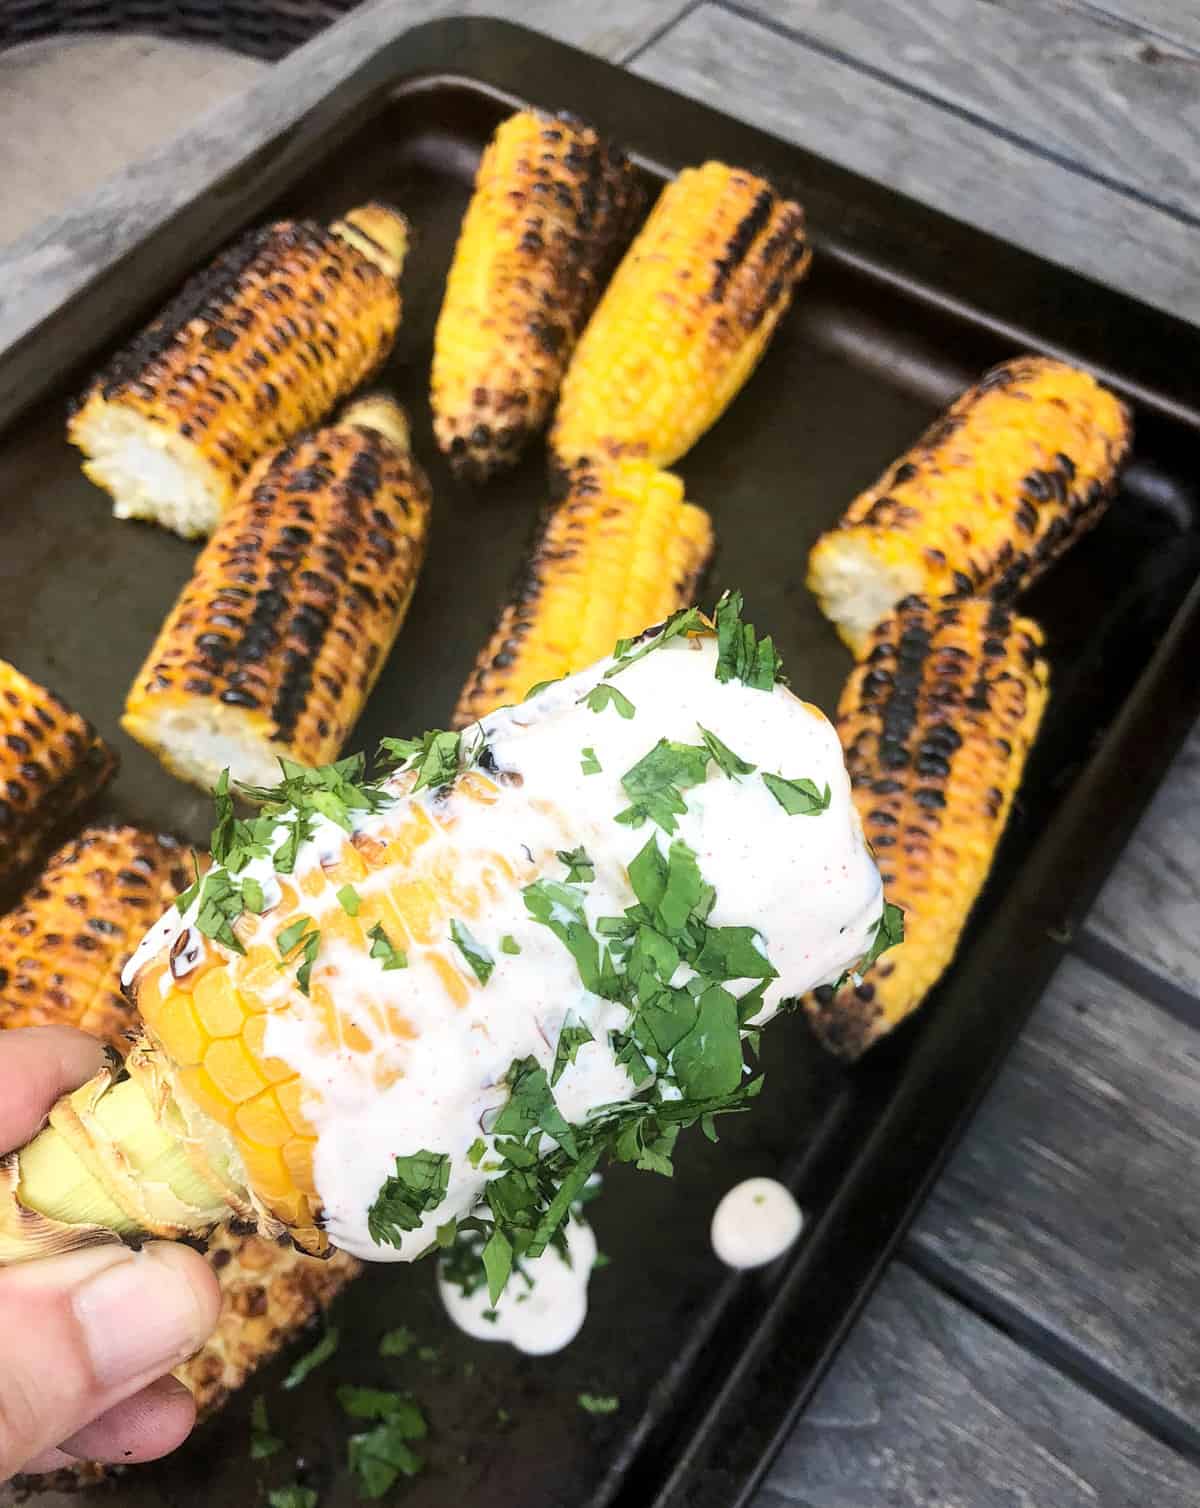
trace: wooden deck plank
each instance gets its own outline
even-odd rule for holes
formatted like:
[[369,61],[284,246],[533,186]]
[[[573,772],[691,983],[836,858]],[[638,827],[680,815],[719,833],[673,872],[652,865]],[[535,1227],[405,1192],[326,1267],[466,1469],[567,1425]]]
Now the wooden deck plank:
[[900,1264],[893,1264],[817,1395],[774,1464],[753,1508],[1035,1508],[1191,1508],[1200,1496],[1200,1470]]
[[[827,48],[892,77],[900,88],[920,93],[993,125],[1040,154],[1054,155],[1104,179],[1127,185],[1154,202],[1200,216],[1200,74],[1195,56],[1165,51],[1130,24],[1063,0],[1031,0],[994,4],[973,0],[891,0],[884,6],[869,0],[743,0],[744,7],[767,21],[788,28],[816,47]],[[1136,217],[1140,209],[1131,204],[1125,214]]]
[[1006,1316],[1023,1317],[1040,1337],[1054,1337],[1086,1367],[1177,1420],[1182,1433],[1200,1435],[1200,1372],[1196,1368],[1195,1303],[1200,1286],[1200,1033],[1096,971],[1072,959],[1060,970],[957,1153],[936,1186],[908,1239],[915,1261],[926,1256]]
[[750,19],[705,4],[647,48],[632,70],[745,118],[807,148],[1042,255],[1183,316],[1200,320],[1200,283],[1195,276],[1197,232],[1166,213],[1139,206],[1135,215],[1125,195],[1030,153],[982,125],[965,120],[858,69],[792,41]]

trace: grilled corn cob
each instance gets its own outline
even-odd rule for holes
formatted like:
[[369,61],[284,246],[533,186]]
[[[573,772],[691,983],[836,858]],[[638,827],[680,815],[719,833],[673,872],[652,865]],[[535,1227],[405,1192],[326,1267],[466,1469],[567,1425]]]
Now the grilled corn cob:
[[479,482],[516,459],[525,441],[547,421],[567,362],[613,262],[631,233],[642,200],[629,161],[584,124],[570,118],[523,111],[508,118],[498,129],[483,156],[451,266],[435,336],[431,389],[435,437],[457,474]]
[[463,691],[454,715],[454,727],[463,727],[503,704],[519,702],[534,685],[566,675],[596,660],[617,638],[633,635],[647,622],[659,622],[692,600],[713,548],[711,520],[703,510],[685,501],[680,479],[641,460],[624,460],[598,469],[585,464],[573,469],[565,500],[545,513],[512,600],[503,607],[495,629]]
[[311,766],[334,760],[356,720],[404,619],[423,557],[430,507],[427,481],[409,452],[407,427],[400,409],[388,399],[370,398],[350,406],[336,425],[314,433],[258,464],[196,563],[194,574],[168,617],[128,697],[122,726],[181,778],[209,788],[227,766],[234,778],[256,785],[272,784],[280,755]]
[[84,473],[112,494],[117,518],[151,519],[187,538],[210,535],[257,458],[323,418],[336,402],[378,368],[390,351],[401,313],[397,284],[408,238],[403,217],[378,205],[366,205],[327,228],[310,221],[282,222],[248,233],[190,281],[151,324],[97,376],[70,418],[67,437],[85,453]]
[[[57,853],[18,907],[0,920],[0,1030],[53,1023],[75,1026],[125,1053],[136,1017],[120,987],[120,971],[145,930],[191,878],[177,841],[126,827],[88,829]],[[204,1347],[176,1372],[193,1392],[202,1415],[213,1410],[339,1291],[359,1265],[342,1255],[327,1264],[317,1263],[255,1235],[237,1235],[223,1227],[214,1232],[206,1252],[222,1288],[224,1303],[218,1326]]]
[[719,417],[752,373],[810,260],[800,205],[780,199],[765,180],[714,161],[685,171],[664,190],[645,225],[621,263],[580,340],[565,377],[550,443],[560,465],[568,466],[583,457],[641,456],[662,467],[680,458]]
[[915,445],[850,505],[838,527],[819,538],[810,555],[808,585],[853,652],[859,655],[873,628],[900,599],[916,594],[932,598],[990,594],[1006,600],[1023,589],[1100,518],[1112,497],[1131,439],[1130,415],[1124,405],[1086,373],[1055,360],[1025,356],[996,367],[952,406]]
[[0,888],[11,884],[42,850],[51,836],[73,816],[113,777],[116,758],[89,724],[54,695],[0,659]]
[[837,724],[852,781],[854,801],[879,863],[890,900],[905,910],[905,938],[864,980],[816,990],[805,1002],[809,1018],[828,1048],[853,1059],[915,1010],[949,964],[977,896],[986,879],[1047,700],[1048,669],[1040,654],[1043,636],[1036,624],[982,598],[942,604],[910,597],[873,632],[867,657],[853,670],[840,699]]
[[[632,1160],[669,1150],[678,1125],[747,1101],[740,1034],[866,955],[882,926],[880,880],[862,839],[836,734],[822,716],[779,683],[777,658],[726,599],[718,610],[719,638],[693,608],[610,659],[484,720],[478,743],[439,733],[397,748],[405,767],[381,785],[362,785],[359,766],[293,773],[280,791],[273,834],[223,815],[214,844],[221,861],[145,940],[126,971],[147,1031],[120,1084],[107,1071],[52,1109],[50,1128],[0,1164],[0,1263],[140,1229],[170,1235],[208,1227],[229,1207],[320,1255],[334,1244],[375,1259],[412,1260],[486,1198],[496,1227],[492,1252],[539,1254],[605,1150]],[[759,979],[740,1004],[722,982]],[[668,988],[681,961],[688,963],[689,988]],[[589,778],[577,774],[581,749],[593,756]],[[637,900],[642,921],[620,922]]]

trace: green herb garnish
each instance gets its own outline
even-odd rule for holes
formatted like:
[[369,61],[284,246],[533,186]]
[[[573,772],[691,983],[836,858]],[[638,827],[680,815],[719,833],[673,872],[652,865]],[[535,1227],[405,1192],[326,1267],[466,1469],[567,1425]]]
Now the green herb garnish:
[[340,1335],[337,1327],[329,1326],[319,1342],[308,1352],[296,1361],[283,1381],[282,1386],[285,1390],[291,1390],[297,1387],[317,1368],[330,1358],[338,1349]]
[[732,778],[751,774],[756,769],[755,765],[744,760],[736,754],[714,734],[701,725],[697,725],[702,736],[704,745],[711,757],[726,776]]
[[407,1442],[426,1437],[427,1425],[419,1407],[406,1395],[370,1389],[339,1388],[339,1401],[351,1416],[380,1420],[374,1429],[349,1437],[348,1464],[356,1478],[360,1495],[371,1500],[383,1496],[401,1476],[412,1477],[421,1471],[424,1463]]
[[583,1392],[578,1395],[578,1403],[580,1408],[589,1414],[598,1415],[608,1415],[616,1412],[620,1406],[620,1398],[616,1395],[600,1395]]
[[459,773],[462,733],[440,730],[432,730],[425,733],[421,739],[384,738],[380,745],[380,757],[385,766],[395,770],[417,769],[418,778],[412,789],[414,793],[426,788],[437,788],[451,783]]
[[590,746],[585,746],[581,751],[581,772],[585,775],[590,775],[602,772],[602,768],[594,749]]
[[336,897],[343,911],[352,917],[358,916],[361,899],[356,889],[351,884],[346,884],[337,891]]
[[782,678],[782,664],[770,636],[758,639],[752,624],[743,622],[741,616],[743,601],[740,591],[726,591],[717,603],[714,613],[718,642],[716,678],[723,683],[736,679],[751,688],[769,692]]
[[556,858],[567,867],[566,884],[588,884],[595,880],[595,870],[594,865],[584,848],[581,846],[569,851],[564,850],[556,852]]
[[635,716],[636,709],[633,703],[616,688],[602,680],[587,693],[579,699],[579,704],[587,705],[592,712],[599,713],[609,706],[613,707],[622,719],[629,720]]
[[320,948],[320,933],[313,924],[311,917],[301,916],[282,930],[277,939],[277,945],[281,960],[280,968],[299,958],[300,963],[296,973],[297,984],[305,996],[309,994],[311,972]]
[[827,782],[823,791],[809,778],[788,779],[778,775],[764,772],[761,779],[788,815],[817,815],[828,809],[831,799],[831,787]]
[[616,821],[637,827],[649,818],[668,833],[675,833],[677,826],[676,817],[686,812],[686,804],[680,791],[705,781],[710,754],[706,747],[673,742],[664,738],[622,776],[621,783],[633,804],[616,816]]
[[251,1409],[251,1423],[250,1456],[252,1460],[268,1459],[282,1449],[284,1442],[271,1433],[265,1400],[261,1395],[255,1397]]
[[570,1024],[570,1013],[560,1032],[556,1048],[556,1053],[550,1078],[551,1087],[557,1084],[568,1064],[574,1064],[581,1046],[596,1039],[586,1026],[579,1024]]
[[689,607],[678,611],[667,619],[659,630],[627,639],[618,640],[614,650],[615,664],[605,672],[605,679],[610,679],[647,655],[661,648],[674,638],[691,633],[702,633],[710,628],[710,623],[698,607]]
[[511,956],[517,956],[521,954],[521,949],[519,945],[511,934],[506,934],[501,938],[500,945],[500,950],[503,954]]
[[315,1508],[318,1501],[318,1494],[313,1488],[296,1484],[290,1484],[283,1487],[269,1490],[267,1496],[268,1508]]
[[450,925],[450,937],[464,957],[481,985],[487,985],[495,966],[494,958],[473,936],[464,924],[453,918]]
[[378,1349],[379,1357],[397,1357],[406,1355],[416,1341],[416,1335],[406,1327],[400,1326],[385,1333],[381,1338]]
[[377,923],[366,933],[371,942],[369,957],[380,962],[384,972],[407,968],[407,957],[403,950],[394,947],[381,923]]
[[422,1150],[412,1155],[395,1157],[395,1172],[387,1178],[368,1210],[368,1233],[376,1244],[400,1248],[404,1233],[418,1229],[425,1213],[438,1207],[444,1201],[450,1173],[450,1157],[446,1154]]

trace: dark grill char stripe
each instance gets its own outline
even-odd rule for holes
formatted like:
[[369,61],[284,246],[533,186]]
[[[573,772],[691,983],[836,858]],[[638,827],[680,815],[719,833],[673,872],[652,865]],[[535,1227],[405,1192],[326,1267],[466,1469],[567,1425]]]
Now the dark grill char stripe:
[[[767,225],[776,201],[774,193],[769,189],[763,189],[758,194],[749,212],[745,215],[715,263],[716,272],[709,296],[715,302],[721,302],[725,295],[732,275],[746,258],[756,237]],[[786,240],[776,235],[771,238],[770,246],[777,251],[786,246]]]

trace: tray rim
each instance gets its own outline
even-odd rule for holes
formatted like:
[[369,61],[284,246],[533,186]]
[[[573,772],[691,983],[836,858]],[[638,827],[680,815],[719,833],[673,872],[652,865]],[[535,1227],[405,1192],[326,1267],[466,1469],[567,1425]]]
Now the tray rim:
[[[301,174],[315,151],[330,150],[397,92],[462,87],[515,105],[527,99],[537,66],[606,104],[588,112],[601,123],[624,95],[670,117],[672,134],[692,145],[710,138],[730,143],[729,155],[791,182],[804,174],[806,207],[852,199],[854,212],[840,234],[818,224],[817,247],[930,306],[1018,344],[1070,357],[1091,369],[1143,408],[1200,433],[1200,329],[934,210],[758,128],[514,22],[460,16],[436,18],[379,45],[300,117],[257,146],[94,275],[0,355],[0,444],[8,423],[56,388],[82,360],[75,327],[96,304],[103,312],[88,328],[89,351],[109,342],[144,306],[209,254],[239,224]],[[688,1420],[651,1411],[630,1451],[628,1476],[602,1483],[589,1508],[740,1508],[749,1501],[1070,944],[1063,941],[1089,906],[1200,708],[1200,691],[1188,669],[1200,652],[1200,585],[1198,579],[1071,792],[1021,866],[1004,904],[955,964],[955,993],[975,993],[973,1012],[942,1011],[920,1038],[895,1092],[757,1323],[742,1355]],[[820,1326],[804,1307],[803,1288],[864,1221],[874,1230],[871,1251],[837,1273],[841,1301],[826,1304]],[[1036,287],[1050,311],[1037,325],[1007,306],[997,280],[982,299],[966,297],[970,252],[1002,266],[1019,287]],[[615,129],[643,165],[667,174],[702,154],[686,148],[666,158],[639,151],[637,121]],[[971,1074],[948,1089],[939,1070],[947,1037],[970,1050]],[[862,1209],[866,1165],[895,1175],[890,1203]],[[1132,370],[1114,365],[1101,353],[1123,329],[1137,333],[1140,359]],[[982,1003],[1012,974],[1018,1002],[1002,1020],[988,1019]],[[1041,878],[1065,867],[1079,874],[1068,915]],[[886,252],[895,229],[913,228],[910,266],[900,274]],[[919,1172],[896,1153],[931,1142]],[[1098,799],[1116,816],[1102,831],[1088,816]],[[942,1101],[934,1136],[923,1101],[934,1090]],[[929,267],[930,244],[955,248],[950,260]],[[1014,936],[1024,944],[1019,969],[1012,963]],[[888,1072],[872,1059],[856,1073]]]

